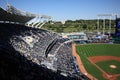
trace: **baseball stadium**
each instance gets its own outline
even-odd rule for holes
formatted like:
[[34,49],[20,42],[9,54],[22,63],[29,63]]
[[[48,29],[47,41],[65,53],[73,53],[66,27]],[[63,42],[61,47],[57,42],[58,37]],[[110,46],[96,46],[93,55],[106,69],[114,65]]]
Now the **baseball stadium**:
[[76,20],[56,21],[52,21],[52,16],[42,14],[38,14],[26,11],[19,9],[12,5],[7,2],[6,6],[6,10],[0,6],[0,80],[120,80],[120,25],[120,19],[118,15],[116,14],[99,14],[97,15],[98,19],[90,20]]

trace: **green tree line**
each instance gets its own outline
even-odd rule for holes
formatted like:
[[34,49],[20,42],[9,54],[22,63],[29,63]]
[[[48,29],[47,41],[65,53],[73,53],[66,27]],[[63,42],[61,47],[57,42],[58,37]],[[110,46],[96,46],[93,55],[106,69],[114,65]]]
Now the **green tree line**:
[[[93,32],[97,31],[98,27],[98,20],[96,19],[94,20],[73,20],[75,21],[69,20],[65,21],[65,24],[62,24],[62,22],[49,21],[49,22],[45,24],[42,28],[43,28],[54,31],[55,32],[62,33],[62,32],[66,33],[71,32],[81,32],[79,31]],[[110,20],[106,19],[105,20],[105,31],[109,31],[110,28],[109,27],[111,24],[111,31],[114,32],[115,30],[115,20],[111,20],[111,23]],[[104,22],[101,18],[99,21],[99,31],[101,32],[103,30],[104,26]]]

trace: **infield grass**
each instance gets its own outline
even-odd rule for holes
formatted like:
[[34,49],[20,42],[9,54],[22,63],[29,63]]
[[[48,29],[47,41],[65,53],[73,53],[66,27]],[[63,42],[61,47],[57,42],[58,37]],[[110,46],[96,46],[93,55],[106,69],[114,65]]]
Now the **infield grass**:
[[116,80],[120,80],[120,76],[118,77],[117,78]]
[[[120,62],[113,60],[108,61],[100,62],[96,63],[99,67],[109,74],[120,74]],[[110,68],[110,65],[115,65],[117,67],[115,68]]]

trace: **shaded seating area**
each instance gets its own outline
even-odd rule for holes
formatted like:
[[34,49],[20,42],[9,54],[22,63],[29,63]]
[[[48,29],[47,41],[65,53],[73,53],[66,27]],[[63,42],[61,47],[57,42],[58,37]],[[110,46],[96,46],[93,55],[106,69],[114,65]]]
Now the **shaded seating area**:
[[[46,65],[42,64],[41,63],[48,60],[50,58],[45,56],[45,52],[48,46],[56,39],[58,39],[57,41],[61,43],[65,42],[64,41],[64,39],[60,39],[60,37],[56,34],[52,32],[45,30],[41,29],[37,29],[18,24],[0,23],[0,38],[1,36],[0,43],[0,76],[2,80],[42,80],[79,80],[83,79],[78,75],[78,77],[74,69],[75,68],[69,68],[71,67],[75,66],[74,65],[72,61],[72,56],[71,52],[66,51],[68,49],[71,51],[67,46],[65,47],[62,46],[58,51],[56,56],[54,57],[59,58],[55,62],[53,58],[53,62],[54,61],[53,67],[57,69],[57,71],[53,71],[53,70],[48,68]],[[65,62],[68,64],[63,64],[63,70],[61,65],[60,69],[58,66],[61,61],[59,61],[63,59],[62,57],[60,60],[60,56],[64,56],[65,57],[64,60],[68,55],[68,59],[62,61]],[[67,73],[67,76],[62,75],[61,73],[65,73],[63,72]],[[65,49],[66,50],[62,52],[59,52],[63,50],[61,49]],[[72,74],[71,71],[75,72],[75,74]],[[67,65],[69,67],[64,67]],[[64,55],[61,54],[64,52]],[[54,43],[53,47],[55,45]],[[57,64],[54,63],[58,62],[57,63]],[[70,65],[72,64],[73,66]],[[70,63],[69,61],[70,59]]]

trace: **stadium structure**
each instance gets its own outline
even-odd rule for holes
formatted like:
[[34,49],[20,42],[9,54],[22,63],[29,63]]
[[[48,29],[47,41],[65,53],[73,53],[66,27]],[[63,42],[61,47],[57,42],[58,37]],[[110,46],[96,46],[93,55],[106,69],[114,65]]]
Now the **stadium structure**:
[[74,41],[79,40],[87,40],[87,35],[83,32],[75,32],[73,33],[62,33],[62,37],[64,38],[68,38],[74,40]]
[[[85,32],[77,33],[71,33],[59,35],[56,33],[48,30],[42,29],[41,28],[44,24],[52,18],[52,17],[47,15],[35,14],[28,12],[20,10],[16,8],[9,4],[7,4],[7,9],[0,8],[0,38],[1,36],[0,43],[0,80],[98,80],[96,79],[103,80],[105,79],[110,80],[114,80],[118,79],[119,80],[119,64],[118,66],[119,60],[119,52],[120,45],[116,44],[113,42],[120,43],[120,20],[118,17],[116,20],[116,31],[114,35],[115,36],[114,41],[113,40],[111,44],[110,38],[111,34],[106,35],[104,30],[105,26],[105,20],[103,23],[104,27],[103,30],[103,34],[91,33],[83,33]],[[108,72],[103,68],[108,69],[106,66],[109,66],[108,62],[103,63],[101,62],[108,61],[110,60],[113,62],[115,61],[116,69],[114,67],[113,74],[112,72],[111,68],[108,70],[111,70],[111,73]],[[83,42],[79,42],[79,44],[75,44],[73,43],[78,41],[83,41]],[[98,33],[99,31],[99,18],[98,20]],[[111,26],[109,23],[109,28],[111,31]],[[106,64],[103,66],[101,67],[101,64]],[[85,67],[87,71],[85,71],[83,67]],[[105,15],[98,15],[101,16],[107,16]],[[87,41],[90,42],[87,45]],[[78,52],[78,55],[74,54]],[[81,64],[80,62],[79,64],[80,60],[81,58]]]
[[[7,9],[5,10],[1,8],[0,9],[0,35],[1,39],[0,40],[0,79],[3,80],[89,80],[89,78],[84,75],[80,70],[76,61],[76,59],[72,54],[72,42],[67,38],[63,38],[59,35],[56,33],[42,29],[40,29],[45,23],[47,21],[40,22],[42,18],[50,20],[49,19],[52,17],[45,15],[39,15],[20,10],[14,7],[9,4],[7,4]],[[29,21],[34,18],[36,18],[35,20],[35,21]],[[36,20],[37,18],[38,22],[36,22]]]

